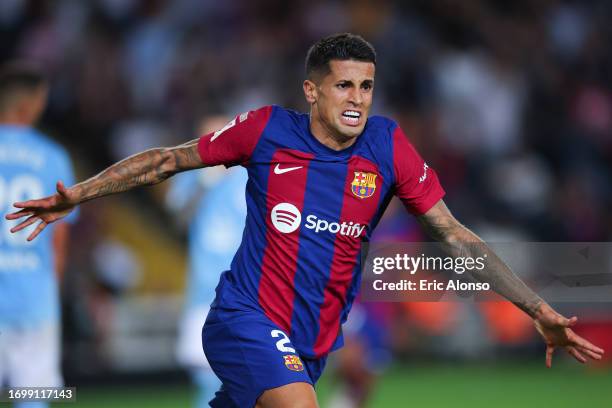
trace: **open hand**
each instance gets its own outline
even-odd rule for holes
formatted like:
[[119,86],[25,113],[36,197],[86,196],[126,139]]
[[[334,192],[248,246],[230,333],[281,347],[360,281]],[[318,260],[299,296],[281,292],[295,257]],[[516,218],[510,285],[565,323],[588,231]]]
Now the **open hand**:
[[43,231],[47,225],[56,221],[68,215],[79,202],[74,191],[67,189],[60,180],[56,186],[57,193],[47,197],[14,203],[13,206],[22,210],[4,216],[8,220],[15,220],[24,217],[29,217],[9,230],[13,233],[20,231],[34,223],[40,221],[35,230],[28,236],[27,240],[31,241]]
[[540,309],[536,314],[534,321],[536,328],[543,338],[546,344],[546,365],[549,369],[552,365],[552,358],[555,348],[560,347],[564,347],[568,353],[581,363],[586,363],[588,358],[595,360],[599,360],[603,357],[604,350],[594,345],[585,339],[576,334],[570,327],[574,326],[577,321],[577,317],[573,317],[568,319],[554,311],[549,305],[543,304]]

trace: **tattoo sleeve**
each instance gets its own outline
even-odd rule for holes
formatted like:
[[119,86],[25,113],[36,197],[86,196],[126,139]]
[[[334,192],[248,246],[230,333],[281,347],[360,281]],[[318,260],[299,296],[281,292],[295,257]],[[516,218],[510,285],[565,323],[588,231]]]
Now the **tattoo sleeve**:
[[157,184],[175,174],[182,171],[204,167],[197,150],[198,138],[176,147],[151,149],[134,155],[114,164],[95,176],[74,186],[74,190],[77,195],[79,203],[107,195],[123,192],[138,186]]
[[490,283],[493,290],[507,299],[533,318],[544,301],[523,282],[479,237],[456,220],[452,215],[442,200],[429,211],[419,217],[419,221],[431,237],[440,242],[448,254],[459,257],[475,257],[487,256],[487,267],[481,271],[476,270],[470,271],[470,276],[477,281]]

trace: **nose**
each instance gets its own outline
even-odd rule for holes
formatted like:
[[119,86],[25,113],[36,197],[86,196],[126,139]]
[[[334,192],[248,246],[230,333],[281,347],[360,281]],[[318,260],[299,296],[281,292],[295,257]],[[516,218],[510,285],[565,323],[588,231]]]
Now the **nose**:
[[360,89],[355,89],[351,90],[349,97],[349,102],[356,106],[362,105],[363,101],[363,96]]

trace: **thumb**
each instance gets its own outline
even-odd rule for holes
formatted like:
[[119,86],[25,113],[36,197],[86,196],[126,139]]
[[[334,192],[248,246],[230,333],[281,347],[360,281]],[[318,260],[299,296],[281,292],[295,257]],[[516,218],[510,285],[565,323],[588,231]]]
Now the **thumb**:
[[563,326],[566,327],[571,327],[575,325],[578,319],[576,316],[571,317],[573,318],[568,319],[564,318],[565,322],[564,320]]
[[68,199],[68,192],[63,182],[61,180],[56,183],[56,189],[57,191],[63,198]]

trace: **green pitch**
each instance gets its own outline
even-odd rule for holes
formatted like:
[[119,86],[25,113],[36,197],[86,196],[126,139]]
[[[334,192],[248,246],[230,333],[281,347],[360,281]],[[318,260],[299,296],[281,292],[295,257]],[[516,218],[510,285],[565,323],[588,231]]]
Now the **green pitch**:
[[[543,364],[530,363],[498,363],[471,365],[416,364],[412,366],[398,366],[390,369],[381,380],[371,401],[370,407],[380,408],[411,407],[425,407],[430,408],[467,406],[471,408],[496,408],[537,407],[574,408],[580,406],[592,408],[612,408],[612,369],[592,369],[572,363],[558,361],[552,370],[546,370]],[[194,391],[190,386],[158,385],[131,387],[78,388],[76,403],[58,404],[53,406],[96,408],[124,408],[132,407],[165,408],[190,407]],[[323,408],[332,390],[332,372],[328,371],[317,388],[320,402]]]
[[580,407],[601,408],[612,407],[612,370],[593,372],[575,364],[561,365],[557,364],[554,369],[547,371],[542,360],[542,364],[498,364],[471,366],[457,366],[425,365],[391,370],[380,383],[368,406],[375,407],[447,407],[494,408],[540,407],[571,408]]

